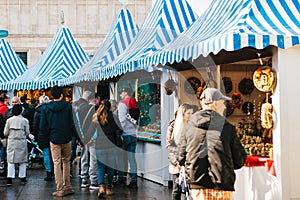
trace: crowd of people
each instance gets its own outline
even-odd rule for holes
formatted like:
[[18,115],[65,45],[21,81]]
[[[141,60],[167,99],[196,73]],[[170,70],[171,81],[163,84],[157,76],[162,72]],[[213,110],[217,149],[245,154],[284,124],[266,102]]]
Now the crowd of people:
[[[0,95],[0,114],[1,152],[0,157],[7,172],[7,186],[12,185],[15,177],[15,164],[19,164],[19,177],[22,184],[26,184],[26,166],[28,152],[26,139],[37,140],[43,151],[44,163],[46,174],[45,181],[51,181],[55,178],[56,190],[51,195],[61,197],[75,193],[70,184],[73,175],[72,164],[75,157],[77,146],[81,148],[79,171],[82,189],[88,187],[92,190],[98,190],[98,198],[113,195],[113,185],[126,186],[127,180],[123,178],[129,169],[129,181],[128,188],[137,189],[137,164],[135,156],[137,141],[138,122],[140,113],[138,105],[135,99],[131,97],[132,92],[131,88],[123,88],[120,92],[120,101],[101,99],[100,96],[89,91],[84,91],[81,98],[72,104],[64,102],[63,87],[52,87],[51,92],[53,100],[44,95],[39,98],[39,105],[32,99],[30,105],[16,96],[11,99],[12,107],[8,107],[9,97],[5,94]],[[177,200],[181,199],[183,191],[193,199],[217,199],[230,200],[234,191],[235,175],[234,170],[241,168],[246,160],[246,153],[236,133],[236,128],[227,121],[224,114],[226,110],[225,102],[230,99],[214,88],[205,88],[200,97],[201,110],[198,106],[185,103],[181,104],[175,114],[174,120],[169,124],[166,136],[166,146],[169,153],[169,170],[173,180],[172,199]],[[185,181],[185,188],[182,188],[182,181]],[[115,182],[113,176],[117,176]]]
[[[12,97],[10,101],[9,97],[5,94],[0,95],[1,160],[5,174],[7,177],[7,186],[11,186],[15,177],[15,164],[19,164],[19,176],[22,184],[26,184],[26,164],[28,161],[28,147],[27,140],[36,140],[43,152],[43,156],[46,173],[45,181],[51,181],[55,180],[56,186],[56,191],[51,195],[61,197],[75,193],[70,184],[73,175],[72,168],[72,164],[76,156],[77,147],[79,146],[81,150],[79,172],[81,180],[81,188],[89,187],[90,190],[98,190],[98,198],[113,195],[113,184],[121,185],[133,189],[137,189],[137,169],[135,157],[135,153],[137,128],[137,122],[139,115],[139,110],[137,102],[131,96],[132,92],[131,88],[123,88],[120,92],[121,101],[117,104],[116,100],[102,100],[99,94],[95,94],[89,91],[85,91],[80,99],[71,104],[64,101],[63,91],[63,87],[53,87],[51,90],[52,101],[48,96],[44,95],[40,96],[38,106],[32,98],[30,105],[26,103],[27,98]],[[124,176],[128,168],[127,164],[128,160],[130,167],[130,181],[127,186]],[[113,182],[114,175],[118,175],[119,178]],[[107,173],[107,181],[104,180]],[[9,101],[12,103],[9,108]],[[128,119],[129,115],[133,119]]]

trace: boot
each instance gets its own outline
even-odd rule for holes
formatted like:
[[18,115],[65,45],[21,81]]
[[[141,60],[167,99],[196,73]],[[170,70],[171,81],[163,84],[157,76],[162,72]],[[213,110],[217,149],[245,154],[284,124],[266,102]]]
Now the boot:
[[109,196],[111,196],[113,194],[112,187],[107,187],[106,191],[106,195]]
[[101,184],[100,186],[99,184],[98,197],[99,198],[103,198],[105,194],[105,188],[103,184]]
[[26,177],[22,178],[19,179],[21,180],[20,183],[21,185],[25,185],[27,182]]
[[13,178],[7,178],[7,186],[11,186],[13,184],[12,179]]
[[47,172],[47,175],[44,179],[44,181],[52,181],[52,173],[51,172]]

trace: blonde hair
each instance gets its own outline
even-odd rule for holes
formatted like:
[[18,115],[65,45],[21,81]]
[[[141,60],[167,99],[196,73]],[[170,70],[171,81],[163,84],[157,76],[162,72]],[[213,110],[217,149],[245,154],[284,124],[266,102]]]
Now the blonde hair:
[[191,105],[187,103],[182,103],[184,104],[180,105],[177,111],[177,115],[175,119],[173,133],[173,138],[172,138],[175,142],[175,143],[177,146],[180,142],[180,140],[184,125],[187,123],[187,119],[184,118],[184,115],[187,110],[192,109],[193,109],[192,105]]
[[108,100],[105,100],[101,101],[101,103],[99,107],[93,116],[93,122],[97,123],[101,123],[99,124],[104,125],[108,124],[108,112],[110,109],[111,105],[109,101]]

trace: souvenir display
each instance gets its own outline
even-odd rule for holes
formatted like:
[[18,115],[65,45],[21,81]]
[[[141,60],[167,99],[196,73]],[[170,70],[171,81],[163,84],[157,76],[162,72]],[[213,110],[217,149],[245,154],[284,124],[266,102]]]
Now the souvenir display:
[[152,83],[146,83],[148,84],[143,84],[139,85],[137,92],[138,103],[140,111],[140,116],[138,134],[138,139],[141,140],[151,142],[159,143],[161,142],[160,138],[161,128],[161,122],[160,118],[161,114],[160,115],[161,110],[160,101],[160,84]]
[[256,120],[246,119],[242,119],[242,120],[239,124],[237,131],[237,132],[244,147],[248,155],[259,156],[266,157],[270,157],[270,152],[273,147],[273,146],[270,139],[265,137],[261,137],[263,136],[262,131],[264,131],[265,130],[259,128],[259,125]]
[[229,100],[228,102],[227,100],[226,105],[226,115],[227,117],[232,115],[234,111],[234,108]]
[[224,77],[222,78],[226,94],[227,94],[231,92],[233,88],[233,85],[230,77]]
[[254,104],[248,101],[244,103],[243,102],[242,109],[243,113],[247,114],[248,115],[252,114],[254,110]]
[[165,83],[164,85],[165,91],[165,92],[167,95],[171,95],[175,90],[176,88],[176,84],[174,80],[173,80],[171,76]]
[[232,101],[233,108],[238,108],[239,110],[241,106],[243,102],[243,100],[241,94],[237,93],[233,93],[232,95],[232,99],[231,103]]
[[273,124],[272,116],[273,108],[272,104],[271,104],[267,102],[267,103],[262,104],[261,111],[261,124],[263,128],[270,129],[272,128]]
[[253,81],[256,88],[260,91],[264,92],[268,92],[272,91],[275,87],[276,83],[276,75],[272,70],[272,68],[268,66],[264,66],[256,70],[253,75]]
[[241,140],[241,142],[244,146],[245,150],[248,155],[257,156],[268,157],[272,156],[270,154],[271,150],[272,152],[273,146],[271,143],[264,143],[261,137],[257,136],[259,137],[244,136]]
[[186,93],[191,94],[196,94],[198,88],[202,86],[201,82],[198,78],[194,77],[191,77],[187,79],[184,84],[184,89]]
[[252,80],[247,78],[244,78],[239,82],[238,87],[239,91],[243,94],[246,95],[251,94],[254,88],[254,85]]

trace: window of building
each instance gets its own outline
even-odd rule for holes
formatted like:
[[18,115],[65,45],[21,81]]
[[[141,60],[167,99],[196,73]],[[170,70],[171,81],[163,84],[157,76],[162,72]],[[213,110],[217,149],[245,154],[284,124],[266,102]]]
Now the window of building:
[[21,59],[25,64],[26,66],[27,64],[27,52],[16,52],[16,53]]

